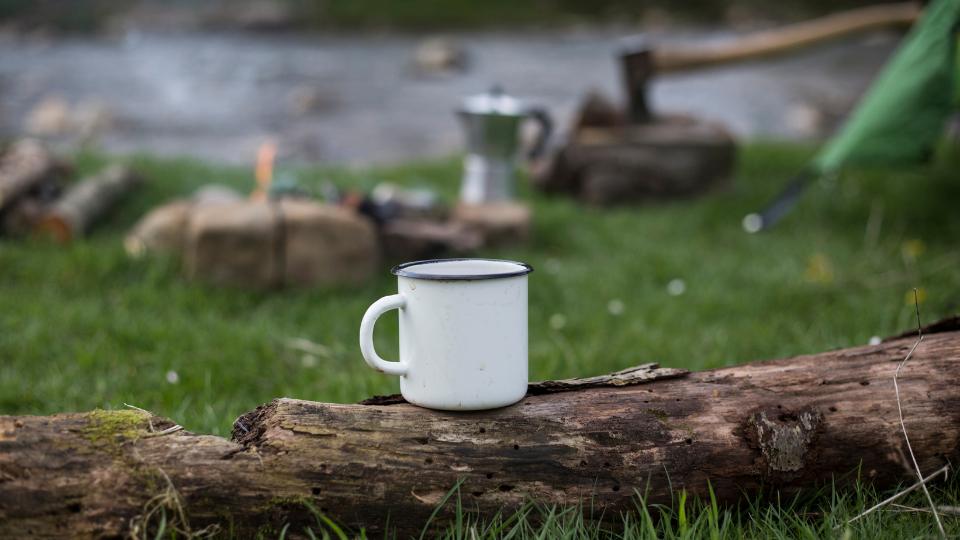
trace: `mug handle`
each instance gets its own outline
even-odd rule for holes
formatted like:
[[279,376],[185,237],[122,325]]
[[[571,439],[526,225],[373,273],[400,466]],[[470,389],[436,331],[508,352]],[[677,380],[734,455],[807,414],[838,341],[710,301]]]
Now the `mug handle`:
[[390,375],[404,376],[408,371],[407,363],[386,361],[377,354],[373,342],[373,333],[376,322],[382,314],[393,309],[402,309],[405,305],[405,299],[399,294],[382,297],[372,304],[365,313],[362,319],[359,336],[361,352],[366,363],[374,369]]

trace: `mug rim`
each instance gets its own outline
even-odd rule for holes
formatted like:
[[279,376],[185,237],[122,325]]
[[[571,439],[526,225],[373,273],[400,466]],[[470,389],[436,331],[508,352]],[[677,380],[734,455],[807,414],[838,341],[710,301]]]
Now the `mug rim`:
[[[526,263],[503,259],[475,258],[465,257],[459,258],[428,259],[403,263],[393,267],[390,272],[398,277],[426,280],[441,281],[465,281],[499,279],[513,277],[524,276],[534,271],[532,266]],[[415,272],[408,269],[419,265],[448,262],[458,262],[460,261],[481,261],[512,264],[522,267],[518,270],[486,274],[435,274]]]

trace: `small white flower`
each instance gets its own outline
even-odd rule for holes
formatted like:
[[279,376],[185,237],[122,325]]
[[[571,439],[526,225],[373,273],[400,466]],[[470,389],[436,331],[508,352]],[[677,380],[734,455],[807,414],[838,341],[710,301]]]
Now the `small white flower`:
[[685,293],[686,287],[684,280],[677,278],[670,281],[667,285],[667,291],[670,296],[679,296]]
[[176,384],[179,380],[179,376],[177,372],[173,370],[166,371],[165,377],[166,381],[170,384]]
[[301,358],[301,362],[302,366],[306,368],[310,368],[314,367],[317,363],[317,357],[313,355],[309,354],[304,354]]
[[869,345],[879,345],[882,341],[880,337],[878,336],[872,336],[869,340]]
[[550,327],[555,330],[561,330],[566,326],[567,320],[564,314],[556,313],[550,316],[549,323]]
[[742,221],[742,227],[745,232],[752,234],[759,232],[763,227],[763,218],[758,214],[752,213],[745,216]]
[[625,307],[624,303],[619,299],[613,299],[608,302],[607,307],[608,311],[611,315],[618,316],[623,314]]

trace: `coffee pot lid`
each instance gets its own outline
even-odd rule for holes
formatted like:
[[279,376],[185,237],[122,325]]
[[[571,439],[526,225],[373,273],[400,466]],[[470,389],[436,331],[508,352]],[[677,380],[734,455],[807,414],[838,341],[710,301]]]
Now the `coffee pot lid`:
[[467,97],[463,101],[460,111],[469,114],[513,116],[522,116],[527,114],[527,106],[523,101],[516,98],[505,93],[503,89],[499,85],[495,85],[488,92]]

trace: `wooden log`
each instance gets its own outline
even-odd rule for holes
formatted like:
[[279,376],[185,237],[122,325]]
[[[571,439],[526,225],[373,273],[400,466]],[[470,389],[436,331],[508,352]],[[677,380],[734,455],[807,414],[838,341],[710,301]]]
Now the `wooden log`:
[[31,139],[24,139],[14,143],[0,158],[0,209],[4,209],[42,180],[52,171],[55,163],[52,157],[38,141]]
[[381,227],[380,238],[384,254],[388,260],[405,261],[462,254],[472,252],[483,246],[484,238],[480,231],[473,230],[461,223],[451,220],[440,221],[432,218],[403,217],[390,220]]
[[[464,508],[488,517],[498,510],[511,511],[531,498],[548,504],[590,504],[596,516],[612,520],[631,510],[636,489],[651,503],[670,503],[673,489],[706,498],[710,486],[723,503],[766,490],[788,495],[833,481],[843,487],[858,477],[883,489],[914,478],[898,419],[892,375],[917,338],[904,336],[875,345],[693,373],[646,366],[605,378],[532,386],[529,396],[514,406],[486,412],[458,413],[423,410],[395,398],[379,399],[376,405],[338,405],[281,398],[237,419],[233,440],[170,430],[171,422],[133,410],[34,417],[0,417],[0,537],[77,536],[118,536],[147,529],[165,507],[167,528],[219,526],[241,537],[278,530],[289,522],[291,534],[318,523],[307,505],[340,523],[378,535],[388,526],[403,535],[419,532],[445,494],[457,486]],[[919,465],[926,474],[960,458],[960,328],[954,321],[925,336],[899,378],[904,416]],[[438,512],[440,523],[451,515],[449,504]]]
[[650,201],[697,196],[716,187],[729,178],[735,164],[736,142],[724,127],[714,123],[698,121],[685,117],[665,115],[647,123],[606,127],[581,127],[570,141],[553,155],[549,164],[533,175],[534,186],[546,192],[572,194],[588,204],[603,206],[643,203]]
[[[69,166],[55,158],[39,141],[32,139],[22,139],[13,143],[0,157],[0,214],[3,218],[4,230],[14,229],[18,233],[24,219],[36,214],[35,207],[44,203],[54,194],[61,178],[68,172]],[[22,208],[18,208],[25,198],[36,199],[29,202]]]
[[96,175],[82,180],[70,187],[64,195],[53,205],[39,222],[37,226],[39,232],[51,235],[55,239],[62,242],[68,242],[86,233],[94,222],[103,215],[126,194],[141,183],[141,178],[128,167],[121,165],[112,165]]

